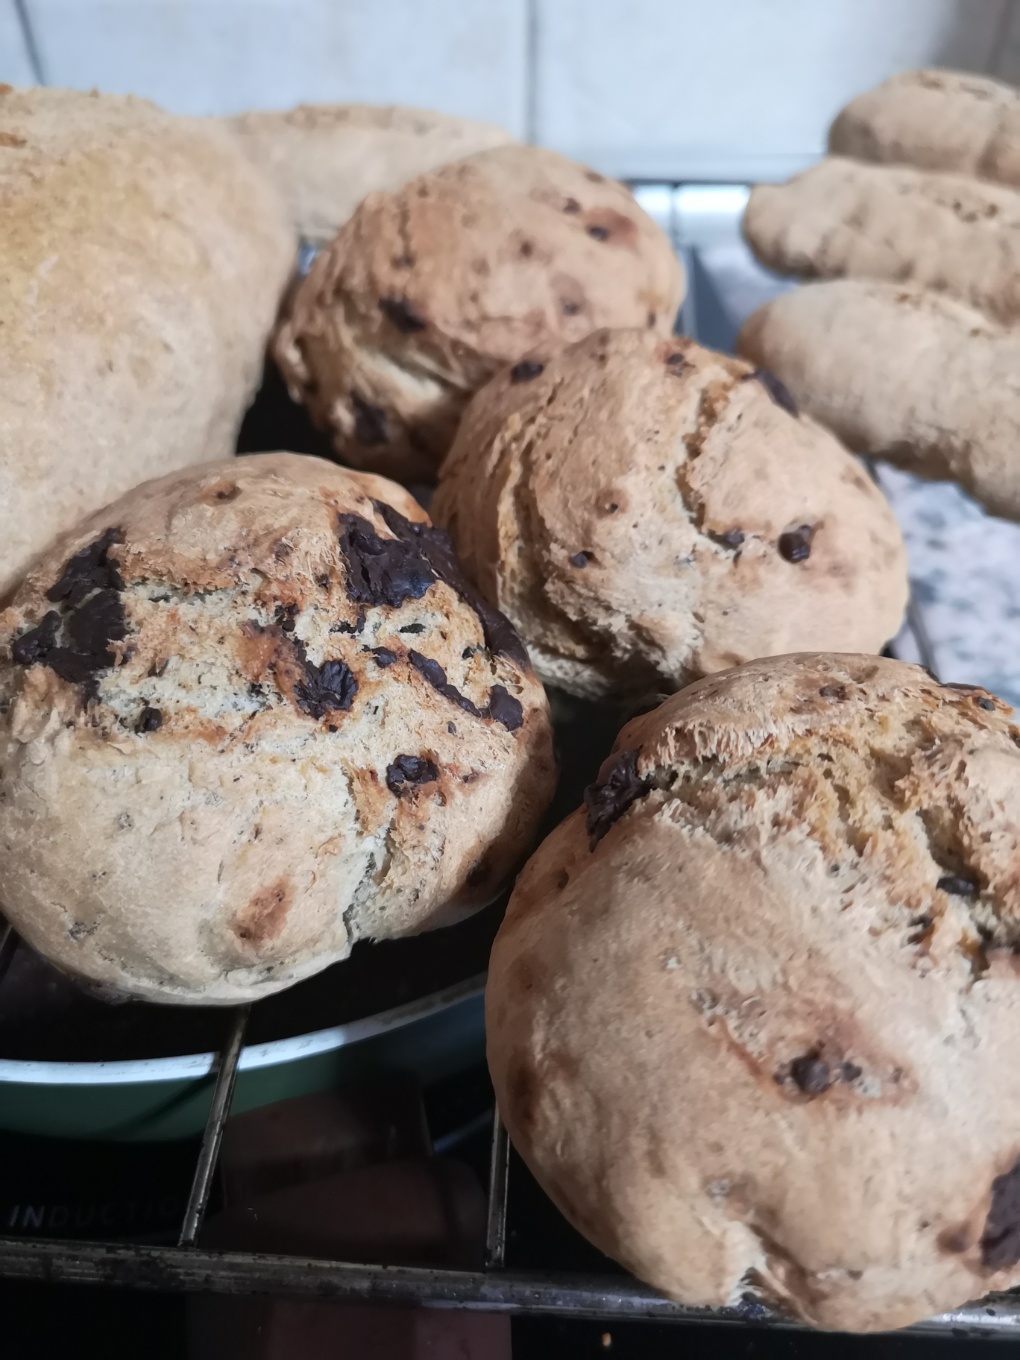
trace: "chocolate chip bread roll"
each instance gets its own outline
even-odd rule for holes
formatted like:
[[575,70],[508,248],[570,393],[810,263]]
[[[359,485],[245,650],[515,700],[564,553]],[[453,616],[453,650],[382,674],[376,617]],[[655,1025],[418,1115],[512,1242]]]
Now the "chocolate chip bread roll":
[[66,972],[136,997],[183,1003],[232,1003],[277,991],[348,955],[354,941],[411,934],[455,921],[487,901],[527,845],[552,790],[553,766],[547,703],[518,637],[463,578],[447,540],[400,487],[310,458],[279,454],[221,462],[144,485],[84,523],[42,557],[0,619],[0,902],[24,940]]
[[284,111],[251,111],[225,120],[251,160],[273,181],[290,210],[302,239],[323,245],[335,235],[368,193],[378,190],[394,190],[420,174],[462,158],[512,141],[509,133],[493,125],[434,112],[401,107],[354,104],[306,104]]
[[821,1327],[863,1331],[899,1327],[1020,1283],[1020,1066],[1015,1059],[1020,1022],[1020,734],[1010,708],[979,688],[939,685],[918,668],[874,657],[804,655],[761,660],[694,685],[624,728],[586,802],[542,844],[519,879],[492,952],[486,996],[488,1058],[501,1114],[516,1148],[562,1211],[594,1244],[652,1285],[686,1304],[719,1306],[752,1297]]
[[959,173],[1020,188],[1020,95],[1015,88],[984,76],[941,70],[920,70],[898,74],[854,99],[836,118],[829,132],[829,152],[871,162],[910,164],[922,169]]
[[798,411],[788,391],[769,373],[681,339],[623,330],[601,331],[548,359],[531,357],[502,372],[473,399],[441,474],[432,514],[450,531],[467,569],[489,601],[505,612],[526,639],[542,679],[578,695],[600,699],[677,689],[693,679],[754,657],[808,646],[878,651],[900,626],[907,595],[906,555],[892,511],[864,471],[830,434]]
[[433,480],[470,396],[501,367],[540,345],[547,351],[574,342],[600,326],[641,326],[656,334],[669,335],[683,292],[683,272],[669,241],[622,185],[544,149],[513,145],[490,150],[422,176],[395,192],[371,194],[313,264],[276,339],[274,353],[294,399],[304,401],[316,422],[331,433],[339,457],[356,465],[407,478]]
[[1004,323],[1020,321],[1020,191],[962,175],[932,172],[899,165],[874,165],[831,155],[783,185],[757,185],[752,191],[743,222],[744,235],[759,259],[777,272],[817,278],[864,277],[919,286],[946,293]]
[[739,350],[747,358],[780,374],[801,405],[855,450],[885,459],[922,476],[954,479],[995,514],[1020,519],[1020,334],[945,296],[915,287],[849,278],[812,284],[780,295],[753,314],[740,333]]
[[265,347],[282,291],[295,262],[297,241],[281,201],[226,130],[206,121],[172,117],[142,99],[47,89],[16,90],[0,84],[0,591],[2,601],[39,551],[80,519],[145,479],[232,453],[241,418],[261,377]]

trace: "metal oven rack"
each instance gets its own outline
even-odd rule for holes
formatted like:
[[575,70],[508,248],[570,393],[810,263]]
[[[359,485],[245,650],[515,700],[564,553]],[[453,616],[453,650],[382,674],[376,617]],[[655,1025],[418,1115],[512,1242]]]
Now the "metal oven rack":
[[[330,1300],[620,1321],[640,1320],[793,1326],[749,1294],[733,1306],[721,1308],[692,1307],[673,1302],[627,1275],[596,1275],[507,1269],[504,1263],[509,1186],[509,1150],[506,1131],[495,1113],[491,1144],[484,1268],[476,1271],[374,1265],[274,1254],[213,1251],[199,1245],[250,1013],[250,1005],[232,1012],[227,1038],[219,1052],[210,1109],[177,1242],[171,1246],[0,1237],[0,1278],[226,1294],[264,1293]],[[1020,1338],[1020,1291],[993,1296],[917,1325],[912,1331]],[[644,186],[661,193],[662,213],[638,191],[638,195],[670,234],[695,282],[697,265],[675,215],[677,186]],[[903,639],[925,667],[935,674],[934,654],[916,596],[911,595]],[[0,920],[0,986],[18,944],[14,931]],[[702,333],[693,290],[686,306],[685,331]]]
[[[492,1133],[484,1269],[475,1271],[370,1265],[283,1255],[212,1251],[197,1245],[210,1196],[251,1008],[245,1005],[232,1012],[227,1038],[219,1052],[209,1113],[176,1246],[10,1238],[0,1237],[0,1278],[115,1286],[168,1291],[203,1291],[232,1294],[265,1293],[352,1302],[422,1306],[619,1321],[641,1320],[792,1325],[749,1295],[735,1306],[717,1309],[680,1305],[627,1276],[571,1275],[552,1271],[526,1272],[507,1269],[504,1262],[509,1184],[509,1147],[506,1133],[496,1113]],[[1020,1337],[1020,1294],[994,1296],[923,1323],[917,1330]],[[934,671],[932,652],[915,599],[908,609],[908,626],[923,663]],[[19,945],[12,928],[0,927],[0,984]]]

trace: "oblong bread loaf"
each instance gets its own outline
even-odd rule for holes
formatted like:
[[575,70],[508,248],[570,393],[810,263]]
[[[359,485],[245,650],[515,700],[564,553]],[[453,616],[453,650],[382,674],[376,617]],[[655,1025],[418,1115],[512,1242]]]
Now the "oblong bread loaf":
[[261,373],[265,340],[295,256],[295,237],[275,191],[245,158],[226,131],[204,122],[172,117],[144,100],[46,89],[16,90],[0,86],[0,488],[0,598],[10,590],[35,554],[80,518],[148,477],[232,453],[238,424]]

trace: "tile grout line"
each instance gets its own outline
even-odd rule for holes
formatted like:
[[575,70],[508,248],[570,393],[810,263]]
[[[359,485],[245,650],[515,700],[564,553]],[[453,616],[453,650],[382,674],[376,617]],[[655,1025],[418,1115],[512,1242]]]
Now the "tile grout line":
[[27,10],[27,0],[13,0],[14,6],[33,77],[38,85],[46,85],[47,83],[40,51],[33,25]]
[[530,144],[537,144],[538,128],[538,72],[539,28],[539,0],[525,0],[525,141]]

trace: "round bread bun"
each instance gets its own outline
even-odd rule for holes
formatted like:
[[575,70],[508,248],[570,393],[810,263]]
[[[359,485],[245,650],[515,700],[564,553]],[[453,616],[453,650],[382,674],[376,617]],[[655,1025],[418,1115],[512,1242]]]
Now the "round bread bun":
[[677,689],[692,680],[752,658],[808,647],[877,651],[899,628],[907,597],[906,554],[898,527],[885,499],[850,454],[823,428],[798,413],[788,392],[771,374],[681,339],[634,331],[600,331],[544,362],[538,355],[500,373],[472,401],[444,467],[431,514],[450,531],[467,570],[487,598],[510,618],[525,638],[543,680],[593,700]]
[[297,242],[282,201],[225,129],[203,120],[176,118],[142,99],[49,89],[16,90],[0,84],[0,211],[3,277],[0,302],[0,602],[7,597],[35,555],[83,518],[147,478],[232,454],[242,416],[260,380],[267,341],[282,292],[296,262]]
[[540,847],[520,877],[492,953],[486,999],[488,1058],[500,1110],[515,1146],[561,1210],[589,1239],[653,1286],[688,1304],[724,1306],[751,1293],[821,1327],[855,1330],[895,1328],[1020,1282],[1020,1065],[1015,1061],[1020,1030],[1020,736],[1009,707],[978,688],[940,685],[919,668],[875,657],[809,654],[761,660],[696,684],[625,727],[585,801]]
[[410,479],[434,479],[468,399],[494,372],[538,346],[550,349],[574,342],[600,326],[641,326],[668,335],[683,294],[683,272],[667,237],[638,206],[626,187],[547,150],[510,144],[424,174],[395,192],[370,194],[335,239],[313,263],[278,334],[273,351],[294,399],[305,402],[314,420],[331,433],[338,454],[350,463]]
[[355,104],[306,104],[284,111],[251,111],[226,119],[228,127],[238,136],[248,157],[272,179],[290,209],[301,237],[320,245],[330,240],[371,190],[396,189],[415,176],[452,161],[513,140],[508,132],[494,125],[430,111],[402,107]]
[[547,702],[516,634],[462,579],[447,540],[399,486],[295,454],[273,454],[221,462],[147,483],[87,521],[41,558],[0,618],[0,903],[21,937],[65,972],[136,997],[180,1003],[235,1003],[279,990],[348,955],[354,941],[406,935],[454,922],[487,901],[527,846],[551,792],[554,772]]

